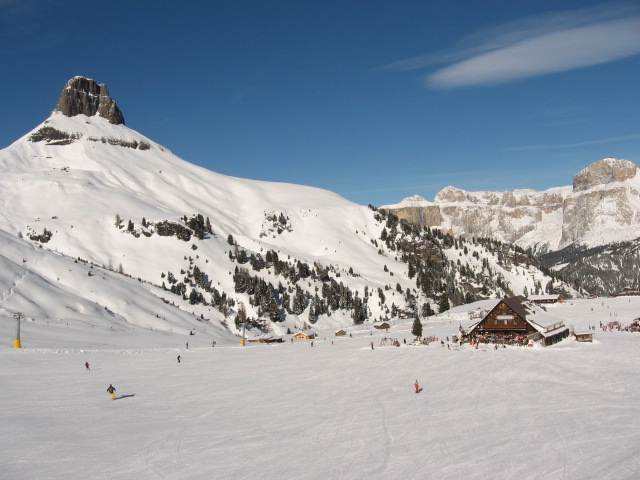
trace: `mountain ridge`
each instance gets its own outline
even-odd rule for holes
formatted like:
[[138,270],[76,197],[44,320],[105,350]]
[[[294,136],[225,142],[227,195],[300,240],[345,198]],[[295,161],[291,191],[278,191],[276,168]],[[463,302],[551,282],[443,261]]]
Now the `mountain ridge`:
[[542,252],[559,250],[573,244],[593,247],[613,241],[631,240],[640,236],[640,180],[637,174],[637,166],[628,160],[608,158],[593,163],[575,175],[573,186],[556,187],[541,191],[527,189],[499,192],[486,191],[470,192],[450,186],[443,188],[431,203],[416,203],[414,196],[396,204],[379,207],[415,222],[417,217],[414,209],[423,209],[429,213],[424,219],[436,219],[424,226],[441,228],[456,235],[475,236],[490,236],[503,241]]
[[[1,152],[0,231],[69,262],[83,263],[89,269],[123,275],[151,288],[162,302],[189,314],[194,327],[219,325],[231,334],[238,334],[245,322],[251,331],[280,333],[312,327],[326,328],[369,323],[414,315],[428,316],[465,301],[524,292],[562,291],[575,296],[580,293],[520,250],[494,242],[472,242],[425,229],[416,228],[374,207],[355,204],[332,192],[308,186],[250,180],[226,176],[188,163],[154,141],[122,124],[113,123],[99,114],[68,116],[54,109],[50,117]],[[130,329],[141,324],[120,300],[102,294],[100,306],[123,319]],[[47,311],[13,303],[14,295],[9,295],[0,308],[7,315],[22,307],[33,319]],[[69,274],[57,269],[42,273],[53,288]],[[179,329],[167,316],[157,326],[147,322],[147,328]],[[9,292],[20,281],[11,274],[0,287]],[[94,276],[87,272],[87,298],[93,298]],[[19,293],[27,299],[32,293],[25,291]],[[62,311],[56,303],[50,310]]]

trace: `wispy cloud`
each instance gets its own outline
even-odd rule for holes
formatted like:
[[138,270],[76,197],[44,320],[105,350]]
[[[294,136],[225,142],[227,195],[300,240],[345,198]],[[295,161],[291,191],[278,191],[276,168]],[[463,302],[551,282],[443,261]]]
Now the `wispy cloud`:
[[595,140],[577,143],[541,145],[534,145],[511,147],[504,149],[508,151],[524,151],[547,150],[563,149],[587,146],[599,144],[612,143],[636,139],[640,139],[640,133],[636,134]]
[[406,59],[378,68],[404,71],[420,69],[445,64],[449,64],[425,77],[426,84],[432,88],[443,89],[501,84],[529,77],[565,71],[609,62],[640,53],[640,9],[631,5],[613,7],[609,6],[526,17],[464,38],[450,51]]

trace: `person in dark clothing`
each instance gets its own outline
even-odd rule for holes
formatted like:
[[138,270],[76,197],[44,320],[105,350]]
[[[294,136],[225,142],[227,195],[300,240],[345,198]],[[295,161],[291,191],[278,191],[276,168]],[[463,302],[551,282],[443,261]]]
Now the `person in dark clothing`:
[[181,361],[181,357],[179,354],[177,357],[177,362],[180,363]]
[[374,347],[373,342],[371,342],[371,348],[373,351]]
[[108,388],[107,387],[107,392],[110,394],[112,399],[115,400],[115,393],[116,389],[110,384]]

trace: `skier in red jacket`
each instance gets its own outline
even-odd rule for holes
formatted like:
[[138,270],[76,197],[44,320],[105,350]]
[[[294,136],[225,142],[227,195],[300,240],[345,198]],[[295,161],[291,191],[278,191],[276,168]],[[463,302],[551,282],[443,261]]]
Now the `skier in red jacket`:
[[415,393],[419,393],[420,389],[418,381],[416,380],[414,384],[415,389]]

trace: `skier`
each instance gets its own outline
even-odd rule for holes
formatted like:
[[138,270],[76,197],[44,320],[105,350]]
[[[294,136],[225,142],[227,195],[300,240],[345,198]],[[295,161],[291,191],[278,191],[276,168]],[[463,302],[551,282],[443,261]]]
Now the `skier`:
[[419,393],[420,389],[418,381],[416,380],[414,384],[415,389],[415,393]]
[[114,400],[116,399],[115,394],[116,389],[110,384],[108,388],[107,387],[107,392],[110,394],[112,399]]
[[180,363],[181,361],[181,357],[179,354],[177,357],[177,362]]
[[90,370],[90,367],[88,362],[85,362],[85,364],[86,370]]
[[212,341],[212,347],[215,347],[216,343],[215,341],[216,340]]
[[373,351],[374,347],[373,342],[371,342],[371,348]]
[[187,346],[189,345],[187,341],[186,344],[186,349],[190,348]]

